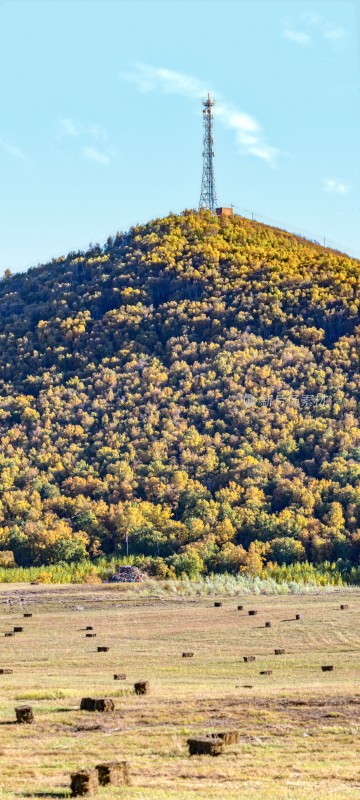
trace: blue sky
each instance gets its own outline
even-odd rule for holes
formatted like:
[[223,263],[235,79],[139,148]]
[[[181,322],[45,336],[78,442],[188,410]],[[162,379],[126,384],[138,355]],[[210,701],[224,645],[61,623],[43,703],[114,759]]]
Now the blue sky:
[[220,203],[292,229],[335,243],[360,258],[359,103],[359,42],[357,36],[356,2],[244,0],[102,0],[48,0],[44,2],[12,0],[0,3],[0,275],[6,267],[14,272],[96,242],[103,242],[108,235],[154,217],[197,206],[200,192],[202,136],[201,97],[210,89],[217,100],[215,125],[217,190]]

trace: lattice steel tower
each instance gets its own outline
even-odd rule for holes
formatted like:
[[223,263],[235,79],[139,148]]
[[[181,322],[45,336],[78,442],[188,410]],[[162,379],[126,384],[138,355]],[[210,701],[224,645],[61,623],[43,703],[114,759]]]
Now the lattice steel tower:
[[199,206],[199,210],[202,208],[208,209],[214,212],[218,204],[216,193],[214,166],[214,148],[213,125],[213,107],[215,103],[209,93],[207,99],[203,101],[203,169],[201,191]]

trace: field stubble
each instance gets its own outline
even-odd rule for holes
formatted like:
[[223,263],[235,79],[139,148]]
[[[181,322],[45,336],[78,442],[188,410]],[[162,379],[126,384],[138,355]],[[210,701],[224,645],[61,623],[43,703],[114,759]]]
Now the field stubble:
[[[128,760],[133,786],[100,788],[97,797],[130,800],[206,800],[311,800],[316,793],[317,800],[360,800],[360,634],[359,630],[360,592],[312,596],[222,598],[222,607],[214,608],[213,599],[165,599],[128,596],[123,587],[36,587],[16,589],[10,586],[0,593],[1,668],[13,668],[13,674],[0,675],[1,710],[0,724],[1,798],[38,797],[68,797],[70,772],[106,761]],[[188,756],[187,737],[236,728],[240,734],[239,744],[228,746],[220,757]],[[113,697],[116,707],[112,714],[88,713],[78,709],[82,697]],[[25,702],[33,707],[35,722],[31,725],[15,725],[14,707]],[[136,697],[132,692],[136,680],[150,680],[150,694]],[[25,631],[5,639],[4,633],[20,623]],[[97,635],[94,639],[84,637],[86,625],[92,625]],[[120,685],[113,680],[114,673],[125,673],[127,677]],[[323,664],[334,664],[333,672],[321,672]],[[256,660],[245,664],[243,655],[256,655]],[[183,651],[194,651],[192,659],[182,658]],[[109,652],[97,652],[98,645],[110,646]],[[33,618],[23,619],[23,611],[33,611]],[[250,608],[257,608],[257,616],[247,616]],[[350,608],[339,610],[344,597]],[[275,648],[286,650],[276,657]],[[272,675],[259,675],[271,669]],[[27,601],[20,606],[20,595]],[[237,611],[239,601],[245,609]]]

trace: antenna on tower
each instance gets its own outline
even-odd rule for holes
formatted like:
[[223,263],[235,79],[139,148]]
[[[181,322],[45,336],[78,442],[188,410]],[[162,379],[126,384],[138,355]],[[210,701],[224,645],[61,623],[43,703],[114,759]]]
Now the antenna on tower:
[[214,212],[218,204],[216,193],[214,166],[214,149],[213,126],[213,108],[215,102],[209,93],[207,99],[202,101],[203,107],[203,169],[201,191],[199,209],[204,208]]

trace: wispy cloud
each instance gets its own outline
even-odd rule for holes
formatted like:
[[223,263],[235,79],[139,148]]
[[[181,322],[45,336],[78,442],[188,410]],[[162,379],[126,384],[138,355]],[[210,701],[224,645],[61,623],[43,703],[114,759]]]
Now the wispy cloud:
[[[216,99],[214,113],[223,126],[234,131],[237,143],[242,151],[267,162],[273,164],[280,150],[267,143],[265,136],[260,125],[256,119],[232,105],[222,99],[220,93],[210,92]],[[194,99],[201,98],[207,95],[209,87],[195,77],[165,68],[160,68],[141,63],[136,63],[132,71],[121,74],[121,78],[134,84],[140,92],[149,92],[159,90],[166,94],[178,94]]]
[[251,116],[243,112],[238,111],[235,107],[220,101],[215,107],[215,114],[224,126],[234,131],[237,143],[242,150],[260,159],[261,159],[273,164],[279,152],[278,148],[269,145],[266,141],[259,123]]
[[104,142],[108,141],[108,135],[104,127],[98,124],[90,123],[91,124],[82,123],[69,117],[62,117],[59,121],[60,134],[75,138],[83,136],[90,137],[96,141]]
[[349,186],[343,182],[335,179],[329,178],[323,179],[323,190],[328,193],[334,193],[342,195],[348,194],[349,190]]
[[323,34],[325,38],[329,40],[334,42],[338,42],[344,39],[346,35],[345,29],[339,26],[340,27],[325,27],[323,30]]
[[81,129],[79,125],[72,119],[68,117],[60,118],[60,132],[69,136],[76,137],[80,135]]
[[300,45],[305,47],[310,45],[312,40],[310,35],[304,32],[292,29],[286,29],[282,33],[283,37]]
[[346,37],[346,31],[342,26],[330,24],[325,18],[318,14],[310,12],[305,12],[295,21],[289,22],[282,32],[283,37],[300,45],[306,47],[322,39],[337,45]]
[[107,154],[91,146],[84,146],[82,149],[82,155],[89,160],[94,161],[100,164],[105,165],[109,164],[110,159]]
[[157,68],[137,61],[132,72],[122,73],[121,77],[135,84],[138,89],[143,92],[149,92],[160,88],[164,93],[176,93],[190,97],[201,97],[209,91],[204,84],[194,77],[165,68]]
[[31,158],[21,149],[11,143],[7,140],[0,138],[0,148],[6,152],[13,157],[17,159],[21,160],[25,162],[30,162]]
[[70,117],[62,117],[59,121],[58,135],[62,139],[73,140],[76,145],[77,153],[88,160],[99,164],[106,165],[110,163],[110,156],[108,147],[106,146],[109,138],[107,132],[104,127],[98,124],[91,123],[91,124],[80,122]]

